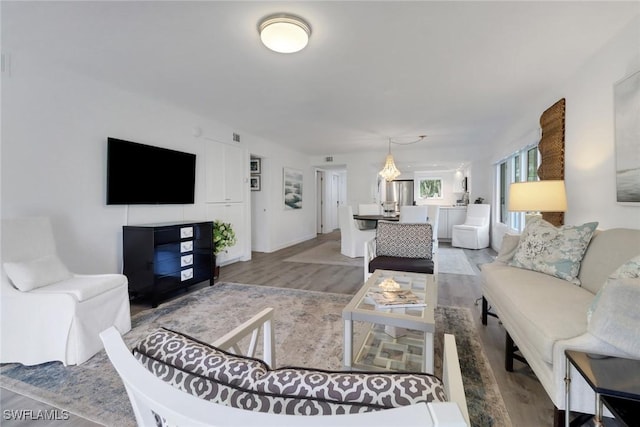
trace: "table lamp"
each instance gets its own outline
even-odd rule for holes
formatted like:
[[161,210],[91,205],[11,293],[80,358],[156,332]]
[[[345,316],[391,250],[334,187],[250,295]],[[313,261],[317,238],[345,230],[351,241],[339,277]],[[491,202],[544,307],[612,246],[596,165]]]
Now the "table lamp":
[[[515,212],[565,212],[567,208],[565,185],[563,180],[544,180],[540,181],[518,182],[510,184],[508,206],[508,210]],[[527,220],[533,216],[527,215]],[[557,226],[562,224],[553,224]]]

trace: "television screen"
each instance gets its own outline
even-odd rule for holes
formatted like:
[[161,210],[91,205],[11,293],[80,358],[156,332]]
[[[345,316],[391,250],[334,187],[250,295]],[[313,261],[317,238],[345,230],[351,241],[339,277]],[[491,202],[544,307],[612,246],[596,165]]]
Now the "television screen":
[[108,137],[107,172],[107,205],[140,204],[194,204],[196,154],[187,153]]

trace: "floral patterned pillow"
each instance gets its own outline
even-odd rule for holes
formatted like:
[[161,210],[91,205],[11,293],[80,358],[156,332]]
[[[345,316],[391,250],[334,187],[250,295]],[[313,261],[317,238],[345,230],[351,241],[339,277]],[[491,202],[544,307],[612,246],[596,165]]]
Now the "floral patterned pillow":
[[509,265],[548,274],[568,281],[575,284],[580,285],[580,281],[577,277],[580,269],[580,264],[587,247],[598,224],[597,222],[586,223],[579,226],[568,226],[556,227],[542,219],[538,218],[528,223],[521,236],[515,253]]

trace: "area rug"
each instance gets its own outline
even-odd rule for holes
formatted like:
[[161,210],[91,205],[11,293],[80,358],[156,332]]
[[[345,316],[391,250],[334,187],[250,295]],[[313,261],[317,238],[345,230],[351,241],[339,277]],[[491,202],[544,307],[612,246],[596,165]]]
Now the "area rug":
[[[276,355],[276,366],[304,366],[325,369],[341,369],[343,322],[341,317],[342,309],[352,298],[347,295],[228,283],[222,283],[213,287],[207,287],[138,314],[132,318],[133,329],[123,338],[130,347],[148,333],[162,326],[180,331],[207,342],[213,341],[265,307],[275,307]],[[0,377],[3,387],[107,426],[134,426],[135,420],[124,387],[103,350],[83,365],[65,367],[57,361],[28,368],[18,364],[5,364],[0,369]],[[510,422],[500,393],[475,331],[469,309],[440,306],[437,310],[436,359],[436,374],[441,373],[442,336],[444,332],[453,333],[456,337],[471,420],[473,426],[509,426]]]
[[443,247],[438,247],[438,268],[439,273],[469,275],[476,275],[476,272],[469,262],[467,257],[462,249]]
[[286,262],[310,263],[315,264],[322,264],[350,266],[363,268],[364,257],[354,258],[347,257],[341,254],[341,243],[337,240],[330,240],[303,252],[297,254],[284,260]]

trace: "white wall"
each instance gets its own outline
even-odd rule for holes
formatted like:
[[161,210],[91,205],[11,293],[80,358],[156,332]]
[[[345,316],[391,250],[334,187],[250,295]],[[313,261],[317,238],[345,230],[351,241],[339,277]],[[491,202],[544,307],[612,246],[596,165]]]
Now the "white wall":
[[[158,100],[140,96],[23,54],[13,50],[11,75],[2,75],[2,217],[45,215],[52,218],[60,255],[71,270],[79,273],[118,272],[122,267],[122,226],[126,224],[189,220],[209,220],[205,200],[204,150],[208,140],[193,135],[193,128],[199,126],[207,138],[229,142],[234,131],[242,134],[243,145],[259,146],[264,148],[250,151],[260,155],[271,152],[265,163],[270,165],[268,173],[263,175],[263,191],[271,192],[268,210],[274,213],[263,228],[267,233],[267,248],[283,246],[288,242],[302,241],[313,235],[314,192],[307,158],[227,126]],[[195,204],[163,206],[107,206],[105,202],[106,180],[106,140],[110,136],[189,152],[197,154]],[[283,165],[305,169],[305,208],[299,212],[285,212],[281,210],[282,170]],[[249,214],[247,215],[243,259],[250,258],[251,239]],[[245,203],[249,204],[250,196],[247,181]],[[248,178],[248,152],[245,148],[247,160],[246,173]]]
[[[640,51],[638,43],[640,39],[640,16],[631,22],[628,26],[593,55],[573,77],[544,93],[539,99],[532,99],[530,111],[504,133],[497,143],[493,158],[497,160],[513,152],[515,140],[525,142],[525,136],[537,132],[539,116],[559,99],[566,98],[565,160],[565,178],[568,202],[568,210],[565,215],[565,224],[579,224],[590,221],[598,221],[601,229],[620,227],[640,228],[640,206],[621,205],[616,202],[613,86],[616,82],[640,69]],[[494,234],[493,247],[499,246],[504,228],[495,227],[499,234]]]
[[[267,252],[271,252],[315,237],[316,202],[315,171],[310,165],[308,156],[301,154],[269,141],[253,136],[249,136],[244,139],[251,154],[262,158],[262,205],[262,214],[266,222],[255,230],[256,235],[264,233],[259,239],[263,242],[263,246],[255,249]],[[283,171],[285,167],[301,170],[304,174],[303,189],[303,209],[291,210],[285,210],[283,192]]]

